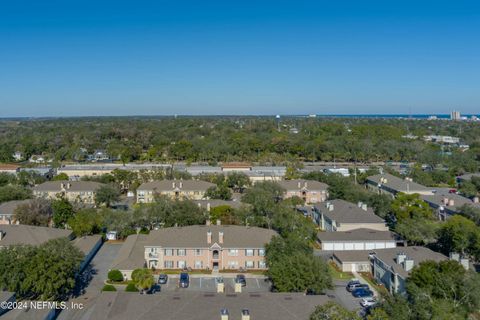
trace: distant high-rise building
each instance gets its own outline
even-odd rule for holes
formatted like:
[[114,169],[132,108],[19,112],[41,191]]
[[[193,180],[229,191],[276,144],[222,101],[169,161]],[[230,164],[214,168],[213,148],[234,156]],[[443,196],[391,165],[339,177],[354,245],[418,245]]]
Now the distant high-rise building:
[[453,110],[451,113],[450,118],[452,120],[460,120],[461,118],[461,113],[458,111]]

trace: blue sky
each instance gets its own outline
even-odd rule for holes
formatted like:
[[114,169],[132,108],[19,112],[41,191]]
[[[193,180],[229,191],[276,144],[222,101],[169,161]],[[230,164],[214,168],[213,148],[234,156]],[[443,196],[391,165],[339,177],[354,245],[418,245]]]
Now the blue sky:
[[278,114],[423,113],[447,113],[454,108],[466,113],[480,113],[480,5],[472,1],[384,1],[248,1],[190,1],[182,0],[160,1],[68,1],[0,1],[0,116],[158,115],[171,114]]

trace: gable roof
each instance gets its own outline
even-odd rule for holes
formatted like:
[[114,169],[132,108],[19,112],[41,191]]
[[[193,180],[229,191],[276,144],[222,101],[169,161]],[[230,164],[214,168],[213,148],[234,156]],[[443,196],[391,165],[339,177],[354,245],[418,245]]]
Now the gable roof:
[[379,174],[367,177],[367,183],[372,183],[386,187],[397,192],[409,193],[422,192],[427,192],[432,190],[432,189],[412,181],[405,180],[387,173]]
[[[230,225],[196,225],[192,226],[165,228],[151,231],[146,240],[146,246],[159,246],[169,248],[210,248],[216,243],[224,248],[263,248],[277,233],[273,230],[256,227],[250,227]],[[209,230],[212,235],[212,239],[211,244],[207,243],[207,233]],[[219,240],[219,232],[223,232],[223,243],[221,244]]]
[[7,215],[11,216],[15,214],[14,213],[15,210],[19,205],[28,204],[33,200],[31,199],[28,199],[24,200],[18,200],[8,201],[0,204],[0,215]]
[[[370,207],[365,211],[359,206],[341,199],[335,199],[337,200],[332,200],[316,205],[317,210],[323,214],[331,220],[341,223],[385,223],[385,221],[374,213],[374,212]],[[333,210],[328,209],[331,206],[333,206]]]
[[3,237],[0,241],[0,246],[21,245],[39,245],[48,241],[54,239],[65,237],[70,238],[73,234],[71,230],[53,228],[37,226],[23,225],[0,225],[0,229],[3,233]]
[[431,260],[438,262],[449,259],[447,257],[440,253],[431,250],[425,247],[419,246],[412,246],[410,247],[400,247],[388,249],[375,250],[375,257],[379,259],[387,265],[391,267],[393,271],[401,276],[405,279],[410,273],[405,270],[402,265],[396,262],[397,254],[402,253],[406,254],[407,258],[414,260],[414,265],[417,266],[422,262]]
[[[429,204],[434,207],[439,207],[441,206],[448,210],[455,211],[459,210],[460,207],[464,205],[469,205],[473,207],[480,208],[480,203],[476,203],[470,199],[454,193],[449,193],[449,188],[445,189],[437,189],[433,195],[421,195],[420,197]],[[451,200],[453,200],[453,205],[449,205]]]
[[83,310],[74,314],[72,320],[79,320],[87,318],[102,320],[148,320],[152,319],[165,320],[182,319],[180,320],[220,319],[220,313],[222,309],[228,309],[229,319],[235,320],[240,319],[242,309],[248,309],[252,320],[307,320],[317,305],[322,305],[331,300],[327,295],[306,295],[302,293],[252,293],[218,294],[192,291],[170,292],[166,291],[158,295],[141,295],[118,291],[116,292],[102,292],[97,299]]
[[179,190],[186,191],[206,191],[208,188],[216,186],[215,184],[209,182],[198,180],[162,180],[160,181],[155,181],[144,183],[139,186],[137,190],[147,190],[170,191]]
[[389,231],[381,231],[363,228],[350,231],[334,232],[319,232],[316,237],[321,241],[328,241],[332,242],[339,241],[377,241],[375,240],[384,241],[382,240],[389,241],[400,239],[396,233]]
[[[90,181],[72,181],[62,180],[60,181],[48,181],[34,187],[33,190],[43,192],[62,192],[62,183],[66,191],[73,192],[93,192],[104,184],[96,182]],[[68,189],[68,184],[70,186]]]
[[302,190],[311,191],[313,190],[318,191],[325,191],[328,189],[328,185],[324,183],[317,181],[313,180],[295,179],[293,180],[285,180],[277,182],[279,183],[282,187],[288,191],[298,191]]
[[126,241],[124,242],[112,264],[111,269],[128,270],[133,270],[139,268],[143,268],[145,261],[145,256],[144,258],[145,250],[145,242],[148,235],[140,234],[135,234],[127,237]]

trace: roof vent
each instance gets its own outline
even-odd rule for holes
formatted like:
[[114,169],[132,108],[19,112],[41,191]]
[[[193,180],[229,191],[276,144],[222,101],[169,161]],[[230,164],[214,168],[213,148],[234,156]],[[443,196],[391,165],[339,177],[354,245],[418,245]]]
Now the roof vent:
[[241,314],[241,320],[248,320],[252,319],[250,317],[250,313],[248,309],[242,309]]
[[220,310],[221,320],[228,320],[229,318],[229,314],[228,309],[224,308]]

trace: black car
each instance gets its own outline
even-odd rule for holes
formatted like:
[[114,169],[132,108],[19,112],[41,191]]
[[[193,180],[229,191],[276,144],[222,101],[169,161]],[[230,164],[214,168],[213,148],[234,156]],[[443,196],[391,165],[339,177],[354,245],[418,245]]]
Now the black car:
[[236,275],[235,281],[236,283],[240,283],[242,286],[243,287],[247,286],[246,285],[246,280],[245,275],[239,274],[240,275]]
[[179,283],[179,287],[182,288],[188,288],[189,286],[189,274],[184,272],[183,271],[180,275]]
[[145,294],[154,294],[158,292],[160,292],[161,289],[160,286],[155,284],[156,285],[154,285],[149,289],[145,291]]
[[166,284],[168,280],[168,275],[164,274],[160,274],[158,278],[158,283],[161,284]]

